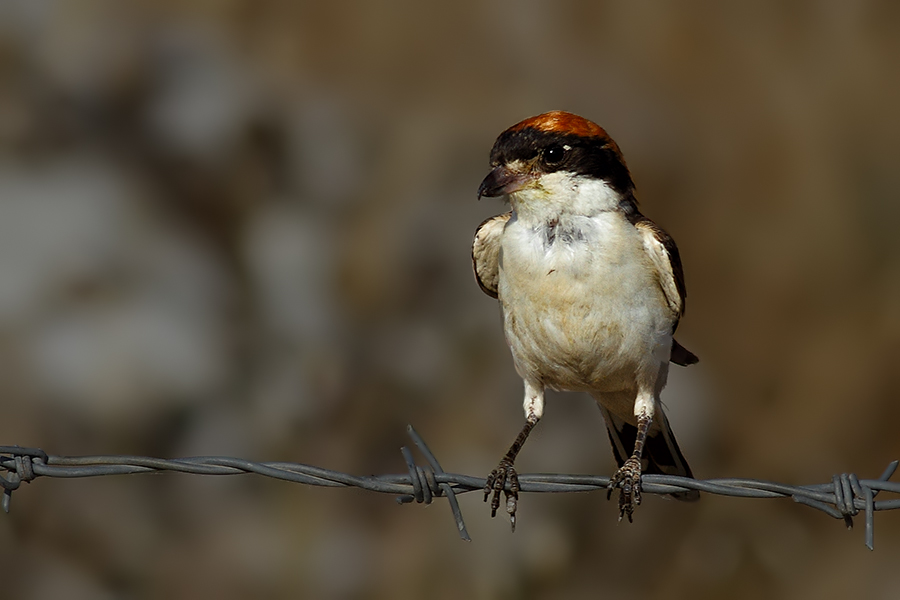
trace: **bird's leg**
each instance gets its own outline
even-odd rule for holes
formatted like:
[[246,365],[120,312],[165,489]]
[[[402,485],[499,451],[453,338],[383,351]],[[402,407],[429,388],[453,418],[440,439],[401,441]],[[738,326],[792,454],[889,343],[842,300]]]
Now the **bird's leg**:
[[[515,458],[521,449],[530,433],[540,418],[533,413],[529,413],[525,425],[500,463],[490,474],[487,478],[484,490],[484,500],[486,501],[492,492],[491,505],[491,517],[495,516],[500,504],[500,498],[501,490],[505,495],[507,512],[510,517],[511,529],[515,531],[517,502],[519,489],[518,477],[514,465]],[[508,481],[509,489],[505,489]]]
[[632,456],[626,460],[610,480],[608,487],[607,499],[609,499],[613,490],[617,487],[621,486],[619,498],[619,522],[626,515],[630,523],[635,509],[641,502],[641,460],[644,447],[652,419],[646,412],[642,412],[637,418],[637,432]]

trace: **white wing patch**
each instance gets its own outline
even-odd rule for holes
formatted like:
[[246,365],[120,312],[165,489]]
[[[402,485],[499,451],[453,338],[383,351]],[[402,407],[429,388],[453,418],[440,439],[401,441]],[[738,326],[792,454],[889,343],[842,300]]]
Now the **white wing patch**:
[[500,238],[506,224],[512,214],[508,212],[488,219],[481,224],[476,231],[472,251],[473,264],[476,278],[481,288],[485,293],[494,298],[498,297],[499,268],[500,252],[501,247]]
[[648,257],[657,272],[657,277],[670,309],[677,318],[681,317],[684,311],[684,304],[668,250],[662,239],[658,235],[657,228],[648,221],[640,221],[635,224],[636,229],[641,233],[644,247]]

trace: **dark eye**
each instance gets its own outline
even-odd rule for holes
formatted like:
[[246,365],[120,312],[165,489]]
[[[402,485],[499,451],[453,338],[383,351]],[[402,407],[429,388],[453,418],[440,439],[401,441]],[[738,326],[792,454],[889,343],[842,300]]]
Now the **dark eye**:
[[560,145],[551,145],[543,151],[542,159],[545,165],[552,167],[560,164],[563,160],[565,156],[567,148]]

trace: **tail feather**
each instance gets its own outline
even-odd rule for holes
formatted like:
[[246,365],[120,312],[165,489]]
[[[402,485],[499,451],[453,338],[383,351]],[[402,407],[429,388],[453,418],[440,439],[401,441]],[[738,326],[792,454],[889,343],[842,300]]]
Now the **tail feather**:
[[[661,429],[648,436],[644,448],[642,464],[642,473],[647,474],[656,474],[673,475],[694,478],[690,468],[676,441],[664,413],[660,410],[655,417]],[[637,433],[636,427],[613,415],[599,403],[598,405],[604,418],[617,465],[621,467],[632,454]],[[699,500],[700,495],[697,490],[669,494],[678,500],[689,501]]]

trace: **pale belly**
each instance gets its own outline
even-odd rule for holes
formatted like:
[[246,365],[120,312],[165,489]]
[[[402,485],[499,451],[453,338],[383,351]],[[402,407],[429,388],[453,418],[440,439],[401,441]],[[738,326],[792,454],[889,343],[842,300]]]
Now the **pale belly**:
[[604,244],[589,240],[554,244],[550,249],[527,237],[511,237],[504,241],[504,264],[500,272],[500,296],[506,336],[518,372],[524,378],[559,390],[609,392],[635,389],[642,374],[655,377],[660,365],[668,361],[671,347],[673,318],[640,243],[627,237]]

